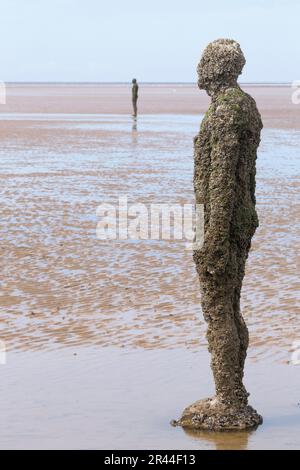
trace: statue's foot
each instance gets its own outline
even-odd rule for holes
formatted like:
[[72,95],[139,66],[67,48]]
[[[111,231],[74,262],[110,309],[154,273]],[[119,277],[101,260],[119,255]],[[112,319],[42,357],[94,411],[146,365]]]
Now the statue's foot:
[[196,429],[216,430],[216,431],[252,429],[256,427],[263,422],[262,417],[250,405],[238,406],[230,406],[219,403],[216,398],[212,398],[198,401],[184,409],[182,416],[178,421],[173,421],[172,424],[177,426],[181,426],[185,428]]

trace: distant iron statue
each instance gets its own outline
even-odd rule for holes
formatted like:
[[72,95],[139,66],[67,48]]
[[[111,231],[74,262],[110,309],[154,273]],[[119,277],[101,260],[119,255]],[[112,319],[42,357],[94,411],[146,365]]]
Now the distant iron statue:
[[262,423],[262,418],[248,403],[249,394],[243,385],[244,365],[248,343],[248,331],[240,310],[240,294],[245,271],[245,265],[251,245],[251,240],[258,225],[258,219],[255,207],[255,182],[257,150],[260,140],[262,125],[261,118],[253,98],[240,89],[237,80],[245,63],[245,59],[238,43],[229,39],[219,39],[209,44],[205,49],[197,69],[199,89],[205,89],[211,99],[211,104],[202,122],[199,134],[194,138],[194,185],[196,204],[204,204],[204,243],[202,248],[194,250],[194,259],[200,282],[203,316],[208,325],[207,336],[216,391],[215,397],[198,401],[185,409],[181,419],[175,423],[188,428],[218,430],[228,430],[252,428]]
[[138,91],[139,87],[136,79],[132,79],[132,95],[133,113],[133,117],[137,118],[137,109]]

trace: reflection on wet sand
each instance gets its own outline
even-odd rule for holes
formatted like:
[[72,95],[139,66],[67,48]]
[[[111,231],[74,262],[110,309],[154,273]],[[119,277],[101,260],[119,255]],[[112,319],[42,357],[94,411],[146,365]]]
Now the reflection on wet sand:
[[247,450],[248,446],[249,438],[255,431],[255,430],[248,431],[234,432],[225,431],[221,432],[203,431],[198,430],[184,429],[184,432],[191,438],[195,441],[199,441],[199,446],[201,446],[206,442],[213,445],[216,450]]
[[133,135],[137,135],[135,133],[137,130],[137,119],[138,118],[134,117],[132,119],[132,127]]

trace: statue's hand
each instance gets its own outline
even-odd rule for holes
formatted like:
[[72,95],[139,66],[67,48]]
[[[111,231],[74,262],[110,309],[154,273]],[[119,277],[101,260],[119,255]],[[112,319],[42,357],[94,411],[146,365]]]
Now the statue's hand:
[[229,260],[229,243],[223,241],[217,240],[212,237],[208,235],[205,239],[203,246],[199,249],[194,252],[193,257],[196,264],[199,275],[202,275],[208,272],[209,274],[214,275],[220,275],[224,274]]
[[229,243],[224,242],[222,243],[211,238],[206,245],[205,243],[203,249],[204,252],[206,269],[210,274],[215,275],[220,275],[224,274],[229,258]]

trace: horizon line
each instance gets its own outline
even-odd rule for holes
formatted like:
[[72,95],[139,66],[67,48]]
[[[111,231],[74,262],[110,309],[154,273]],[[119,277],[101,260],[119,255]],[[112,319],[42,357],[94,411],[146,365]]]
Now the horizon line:
[[[81,81],[4,81],[5,84],[10,85],[34,84],[39,85],[47,84],[48,85],[54,85],[58,84],[67,85],[125,85],[130,85],[131,81]],[[266,81],[246,81],[244,82],[237,82],[241,85],[258,85],[262,86],[271,85],[279,85],[283,86],[290,85],[294,82],[292,81],[280,81],[276,82]],[[156,81],[139,81],[138,84],[149,85],[197,85],[197,82],[181,81],[177,82],[167,81],[162,82]]]

